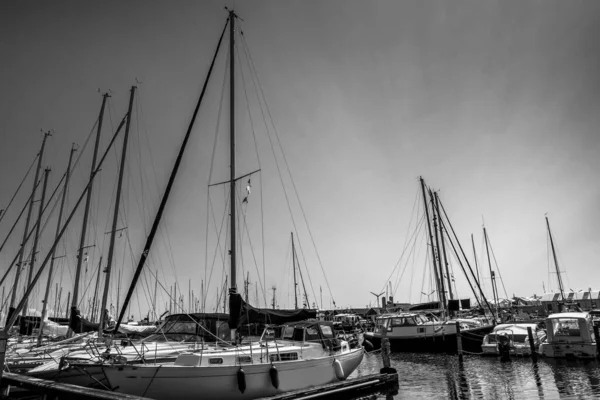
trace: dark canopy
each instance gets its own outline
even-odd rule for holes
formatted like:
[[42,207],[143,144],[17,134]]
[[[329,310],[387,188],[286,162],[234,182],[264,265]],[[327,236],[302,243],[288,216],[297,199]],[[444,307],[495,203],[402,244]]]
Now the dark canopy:
[[[304,320],[312,318],[316,318],[316,310],[303,309],[295,310],[281,310],[257,308],[250,305],[243,300],[239,293],[230,294],[230,310],[240,310],[238,315],[230,315],[230,327],[254,323],[281,324],[291,322]],[[237,303],[233,308],[231,303]]]

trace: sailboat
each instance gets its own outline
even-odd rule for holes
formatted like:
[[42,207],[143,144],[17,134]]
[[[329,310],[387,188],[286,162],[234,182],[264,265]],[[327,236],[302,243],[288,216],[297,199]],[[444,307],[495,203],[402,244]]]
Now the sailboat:
[[230,233],[230,247],[231,281],[229,305],[230,312],[229,323],[233,344],[225,347],[194,350],[178,355],[172,362],[140,365],[128,365],[115,360],[102,366],[103,371],[111,387],[119,392],[159,399],[188,399],[201,397],[205,399],[248,399],[273,395],[330,383],[345,379],[356,369],[363,359],[363,348],[351,349],[348,342],[336,339],[331,323],[321,321],[293,322],[277,327],[267,327],[258,342],[242,345],[236,343],[236,331],[242,311],[242,300],[236,289],[236,183],[235,166],[234,65],[235,23],[237,16],[232,9],[229,14],[218,44],[200,99],[180,150],[154,223],[148,238],[116,326],[118,328],[135,285],[143,267],[151,245],[186,144],[225,32],[229,25],[230,73],[231,96],[230,121],[230,186],[229,214],[231,226]]
[[[437,353],[442,352],[457,352],[457,337],[458,327],[462,333],[462,348],[466,351],[480,354],[483,337],[492,331],[493,326],[485,317],[471,318],[460,317],[452,314],[458,310],[458,303],[462,304],[464,308],[468,308],[469,299],[459,300],[453,298],[451,276],[449,272],[445,246],[444,232],[449,235],[440,213],[440,203],[437,193],[428,192],[432,204],[428,205],[424,180],[420,178],[421,187],[432,260],[438,298],[438,302],[429,302],[423,305],[417,305],[407,312],[388,313],[377,317],[375,321],[375,330],[364,334],[365,341],[374,347],[379,347],[383,338],[389,338],[392,351],[423,352]],[[471,273],[473,281],[477,284],[483,301],[493,313],[466,258],[462,253]],[[475,290],[463,265],[459,262],[474,293]],[[459,260],[458,253],[451,239],[451,245]],[[429,224],[431,211],[433,224]],[[451,302],[455,306],[453,311],[450,306]],[[450,229],[454,232],[446,216]],[[433,309],[441,307],[441,316],[439,310]],[[460,246],[455,236],[455,242]],[[447,277],[446,287],[444,281]]]

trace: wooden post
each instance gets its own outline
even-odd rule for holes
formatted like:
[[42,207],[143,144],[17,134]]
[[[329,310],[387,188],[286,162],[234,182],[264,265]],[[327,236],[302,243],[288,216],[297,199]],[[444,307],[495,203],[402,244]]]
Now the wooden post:
[[531,327],[527,327],[528,336],[529,340],[529,343],[531,351],[531,356],[533,361],[536,361],[537,359],[537,355],[535,347],[532,329]]
[[380,371],[380,373],[396,373],[396,370],[393,368],[391,368],[390,358],[391,348],[389,338],[385,337],[381,339],[381,351],[383,364],[383,368]]
[[456,330],[457,346],[457,350],[459,361],[463,361],[462,339],[459,320],[455,322]]
[[596,355],[599,360],[600,358],[600,338],[599,327],[598,325],[594,325],[593,327],[594,335],[596,343],[597,353]]

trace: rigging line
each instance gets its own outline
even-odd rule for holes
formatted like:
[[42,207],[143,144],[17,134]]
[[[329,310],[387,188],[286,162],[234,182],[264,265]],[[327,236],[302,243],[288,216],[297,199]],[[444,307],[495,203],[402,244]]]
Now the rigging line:
[[[298,231],[292,214],[287,192],[283,183],[283,179],[277,159],[272,141],[269,132],[269,128],[264,108],[262,104],[263,102],[259,94],[257,86],[260,86],[260,82],[257,83],[258,78],[256,73],[253,73],[253,65],[247,44],[246,45],[244,35],[241,35],[241,41],[250,71],[253,84],[264,124],[273,155],[277,170],[282,186],[292,221],[296,235],[298,236]],[[261,204],[261,215],[262,233],[263,231],[262,239],[264,244],[264,227],[263,190],[262,179],[260,180]],[[266,265],[264,245],[263,246],[263,286],[266,287],[266,276],[265,265]],[[265,303],[266,308],[268,303],[267,301],[266,292],[263,292],[263,295]],[[335,304],[328,282],[327,285],[333,303]],[[304,259],[304,256],[300,242],[299,243],[301,252]]]
[[[404,247],[406,248],[411,247],[407,256],[407,259],[404,265],[404,268],[401,272],[397,267],[400,265],[401,257],[398,261],[392,272],[393,274],[396,269],[398,269],[398,274],[396,278],[396,283],[394,289],[394,293],[396,293],[402,277],[407,269],[411,256],[415,257],[414,254],[416,247],[416,238],[410,244],[407,234],[406,237]],[[408,225],[407,230],[408,231],[412,225],[414,215],[419,215],[414,213],[414,206],[413,208],[413,213],[411,213],[411,218]],[[420,231],[420,222],[417,220],[415,228],[418,231]],[[417,200],[417,196],[415,196],[415,203]]]
[[385,285],[386,287],[388,281],[390,281],[397,267],[400,263],[405,253],[407,247],[407,243],[415,236],[417,227],[415,227],[415,231],[414,231],[412,236],[408,237],[408,232],[410,229],[412,222],[414,214],[416,203],[417,205],[418,195],[418,191],[417,191],[413,205],[413,208],[411,212],[411,216],[405,237],[405,242],[403,248],[403,250],[394,268],[385,283],[383,289],[385,289]]
[[[211,282],[217,255],[221,255],[221,260],[224,265],[225,263],[225,259],[223,254],[226,250],[227,249],[223,249],[223,253],[221,251],[221,239],[223,231],[223,227],[225,226],[227,212],[225,210],[222,217],[220,227],[217,227],[216,218],[214,212],[214,208],[210,197],[208,198],[209,203],[207,209],[211,210],[212,219],[215,229],[218,230],[217,239],[217,246],[215,250],[208,280],[206,278],[206,273],[205,276],[206,287],[208,288],[210,282]],[[204,293],[204,297],[203,299],[205,305],[208,295],[208,289]],[[227,209],[229,202],[228,196],[225,205],[225,209]],[[208,243],[208,235],[206,241]],[[226,230],[227,233],[227,227]],[[208,267],[208,265],[205,266]]]
[[489,236],[489,232],[487,232],[489,246],[493,257],[496,268],[500,277],[500,278],[505,295],[505,296],[508,300],[508,295],[505,287],[499,267],[494,253]]
[[[216,154],[216,150],[222,115],[226,86],[229,62],[228,62],[229,53],[227,53],[226,67],[224,71],[221,88],[221,92],[214,135],[208,178],[207,182],[208,182],[206,215],[205,238],[205,258],[204,279],[208,286],[207,274],[208,266],[208,243],[210,219],[210,210],[213,214],[213,220],[216,229],[216,224],[210,196],[210,184],[211,184]],[[203,307],[205,307],[208,291],[207,289],[204,294]],[[214,266],[215,259],[213,259],[210,276],[212,279],[212,273]],[[221,230],[220,228],[219,233],[220,235]],[[218,242],[219,244],[220,239],[219,237]]]
[[[423,229],[424,225],[424,215],[421,220],[421,223],[418,224],[416,228],[417,230],[414,235],[415,239],[415,240],[412,241],[412,245],[410,247],[409,253],[408,253],[406,262],[403,269],[401,273],[399,273],[399,277],[396,280],[396,284],[394,290],[394,294],[397,292],[399,284],[403,277],[407,267],[408,263],[409,260],[414,253],[416,248],[416,237],[421,230]],[[404,254],[404,251],[401,257],[398,261],[398,266]]]
[[[282,157],[288,173],[302,214],[318,260],[327,286],[334,305],[335,305],[335,300],[333,300],[333,296],[318,250],[303,207],[286,157],[272,116],[261,84],[251,55],[244,35],[241,35],[244,47],[248,49],[247,54],[255,77],[257,82],[259,91],[263,98],[266,110],[272,125],[273,131],[281,152]],[[298,240],[301,251],[303,253],[300,240]],[[271,141],[267,128],[267,135],[269,138],[270,143]],[[287,200],[287,193],[284,188],[284,192]]]
[[39,156],[39,152],[38,152],[35,157],[27,171],[25,175],[18,186],[15,192],[11,198],[8,204],[4,209],[4,211],[0,216],[0,224],[4,217],[7,213],[10,207],[21,188],[26,179],[31,171],[31,170],[35,164]]
[[[250,109],[250,102],[248,96],[245,77],[241,63],[242,58],[240,55],[238,46],[236,46],[238,57],[240,61],[240,67],[239,69],[242,81],[249,119],[257,161],[259,170],[262,170],[262,168],[255,130],[254,123]],[[266,287],[266,269],[265,246],[264,214],[263,188],[262,179],[259,179],[260,205],[261,227],[262,256],[263,274],[262,273],[263,279],[262,285],[264,294],[265,292],[264,288]],[[248,57],[246,57],[246,62],[250,71],[251,69],[249,64]],[[242,31],[240,28],[240,35],[243,39]],[[265,295],[265,308],[266,306],[266,294]],[[254,80],[252,80],[253,84]]]

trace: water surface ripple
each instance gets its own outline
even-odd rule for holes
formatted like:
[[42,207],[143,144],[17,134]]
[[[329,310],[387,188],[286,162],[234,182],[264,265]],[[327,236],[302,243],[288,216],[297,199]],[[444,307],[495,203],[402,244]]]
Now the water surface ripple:
[[[472,355],[465,355],[463,363],[459,363],[457,355],[409,353],[392,353],[391,364],[399,373],[399,392],[392,396],[381,395],[376,397],[382,399],[546,399],[600,399],[600,363],[595,360],[586,361],[580,360],[562,360],[541,358],[535,363],[529,358],[514,358],[508,362],[501,362],[497,357],[484,357]],[[379,352],[366,354],[358,369],[352,374],[351,378],[377,373],[382,366],[382,360]]]

